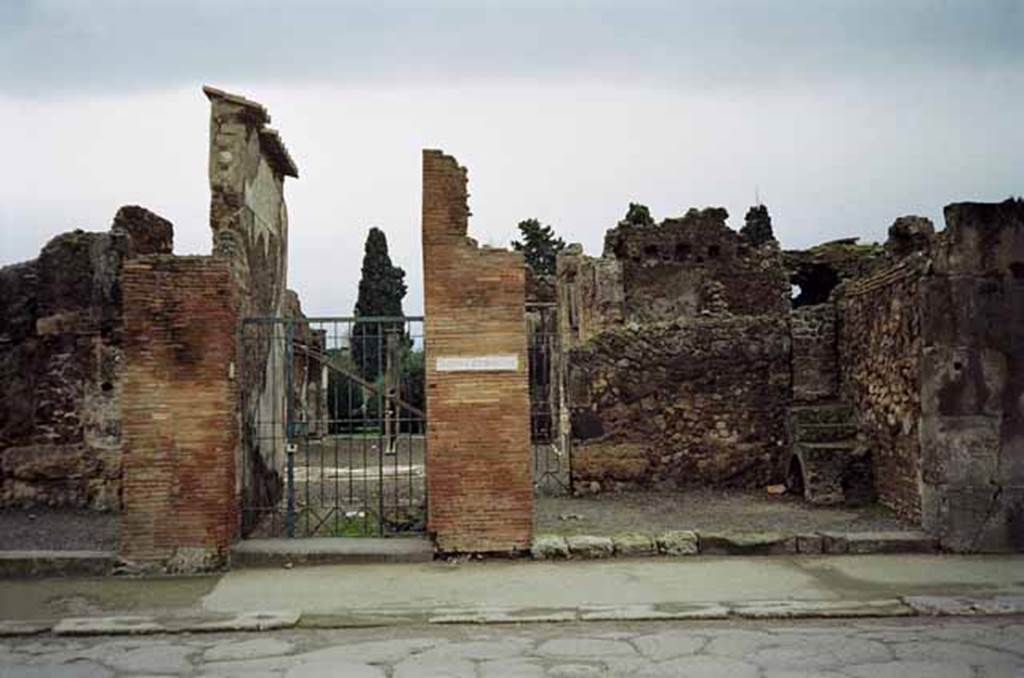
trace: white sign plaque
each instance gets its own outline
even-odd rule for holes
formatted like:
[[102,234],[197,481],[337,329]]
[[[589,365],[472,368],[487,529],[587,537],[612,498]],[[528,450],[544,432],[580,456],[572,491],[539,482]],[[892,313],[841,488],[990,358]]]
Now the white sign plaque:
[[516,371],[518,367],[518,355],[486,355],[479,356],[438,357],[436,363],[436,370],[441,372],[490,371]]

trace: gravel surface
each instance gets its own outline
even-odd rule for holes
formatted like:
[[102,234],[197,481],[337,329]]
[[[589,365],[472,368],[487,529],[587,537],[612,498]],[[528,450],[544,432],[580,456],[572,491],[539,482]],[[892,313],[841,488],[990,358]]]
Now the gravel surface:
[[119,514],[115,513],[68,509],[64,510],[40,508],[29,510],[0,510],[0,550],[77,550],[108,551],[117,549],[119,537]]
[[793,533],[830,530],[865,531],[910,529],[914,527],[901,521],[890,511],[879,505],[856,508],[833,508],[813,507],[796,497],[771,496],[764,492],[729,490],[691,489],[675,492],[611,493],[584,498],[562,497],[538,497],[535,502],[535,531],[540,534],[588,534],[607,535],[626,532],[653,533],[668,530],[686,529],[754,531],[775,531]]

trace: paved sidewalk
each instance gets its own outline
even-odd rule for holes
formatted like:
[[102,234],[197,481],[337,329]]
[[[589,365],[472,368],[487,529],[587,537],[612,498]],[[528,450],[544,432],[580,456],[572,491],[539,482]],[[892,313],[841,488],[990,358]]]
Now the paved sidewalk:
[[150,674],[231,678],[310,678],[342,676],[349,678],[592,678],[607,676],[702,678],[1008,678],[1024,675],[1024,622],[1022,618],[992,617],[981,619],[923,619],[786,622],[698,622],[537,625],[489,627],[459,626],[401,627],[321,631],[307,630],[278,631],[261,635],[229,634],[127,638],[29,638],[0,640],[0,676],[55,678],[86,676],[104,678]]
[[676,603],[707,603],[790,600],[821,601],[870,600],[911,595],[961,595],[1024,594],[1024,556],[882,555],[878,556],[704,557],[571,562],[471,561],[453,565],[440,562],[426,564],[362,565],[232,571],[223,577],[203,600],[204,609],[221,612],[241,612],[256,609],[297,609],[306,614],[334,614],[376,610],[432,611],[450,608],[549,608]]
[[[544,621],[866,616],[897,616],[915,614],[1006,614],[1024,610],[1024,556],[884,555],[880,556],[696,557],[601,561],[532,562],[514,561],[328,566],[242,570],[209,577],[100,578],[0,581],[0,632],[18,632],[14,621],[62,622],[57,627],[73,632],[131,632],[220,628],[256,628],[294,624],[332,626],[379,624]],[[145,619],[119,620],[97,627],[79,619],[128,615]]]

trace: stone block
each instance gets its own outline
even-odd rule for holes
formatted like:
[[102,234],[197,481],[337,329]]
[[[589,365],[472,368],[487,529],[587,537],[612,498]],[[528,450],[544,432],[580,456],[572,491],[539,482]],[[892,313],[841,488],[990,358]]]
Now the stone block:
[[909,616],[914,614],[914,610],[898,599],[822,601],[818,600],[805,601],[795,600],[773,601],[762,601],[738,604],[733,607],[733,612],[740,617],[754,619],[799,618],[840,618]]
[[607,537],[584,535],[570,536],[566,538],[567,543],[571,554],[574,557],[586,559],[593,559],[606,558],[612,556],[614,552],[614,546],[612,540]]
[[823,537],[819,534],[801,534],[796,536],[797,553],[810,555],[817,554],[822,554],[824,551]]
[[796,536],[774,532],[708,532],[698,531],[700,549],[701,555],[771,555],[796,554]]
[[635,556],[645,556],[657,554],[658,550],[654,540],[649,536],[637,533],[627,533],[613,536],[613,543],[615,555],[624,557]]
[[291,628],[297,625],[301,616],[300,612],[292,610],[272,610],[268,611],[256,611],[241,613],[229,618],[201,622],[188,627],[188,631],[199,632],[259,631]]
[[52,632],[56,635],[77,635],[81,636],[94,635],[138,635],[159,633],[167,631],[165,626],[157,622],[154,618],[145,616],[112,616],[110,617],[76,618],[66,618],[61,620],[53,627]]
[[1024,614],[1024,596],[1016,595],[1001,595],[981,597],[975,596],[942,596],[921,595],[917,596],[906,596],[902,599],[918,614],[933,616],[1011,615]]
[[938,545],[937,539],[919,531],[875,531],[873,532],[822,532],[824,553],[833,554],[873,554],[896,553],[927,553],[936,552]]
[[568,558],[570,554],[569,545],[564,537],[557,535],[542,535],[534,537],[531,548],[531,556],[535,559],[541,560],[554,559],[563,559]]
[[675,530],[661,533],[657,536],[656,541],[659,552],[665,555],[676,556],[698,555],[699,551],[699,542],[697,533],[690,530]]

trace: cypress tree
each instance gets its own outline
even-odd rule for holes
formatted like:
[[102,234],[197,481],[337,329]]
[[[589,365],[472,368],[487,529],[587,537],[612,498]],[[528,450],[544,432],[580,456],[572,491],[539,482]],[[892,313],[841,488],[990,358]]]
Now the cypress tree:
[[399,317],[403,315],[402,302],[407,290],[404,280],[405,273],[403,269],[393,265],[388,252],[386,236],[379,228],[371,227],[366,239],[358,295],[354,313],[357,319],[353,327],[350,345],[353,362],[363,377],[369,381],[376,381],[383,370],[385,346],[384,334],[387,330],[402,332],[402,321],[396,321],[393,328],[387,327],[388,323],[370,322],[359,322],[359,317]]

